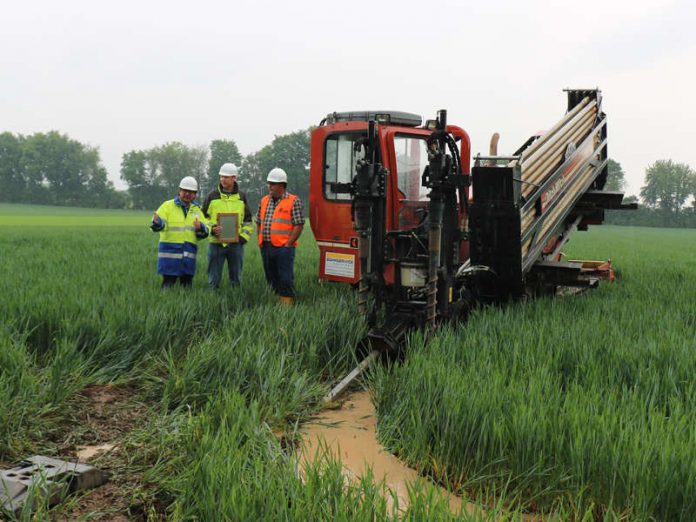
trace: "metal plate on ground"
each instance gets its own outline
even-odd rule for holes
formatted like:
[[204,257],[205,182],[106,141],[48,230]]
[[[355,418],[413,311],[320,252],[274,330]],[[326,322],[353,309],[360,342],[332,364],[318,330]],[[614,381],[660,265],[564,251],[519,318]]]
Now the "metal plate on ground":
[[48,457],[36,455],[29,458],[9,469],[0,470],[0,507],[8,512],[19,513],[23,508],[31,487],[39,488],[41,494],[46,496],[50,505],[58,503],[66,493],[95,488],[108,481],[108,475],[92,466],[70,462]]

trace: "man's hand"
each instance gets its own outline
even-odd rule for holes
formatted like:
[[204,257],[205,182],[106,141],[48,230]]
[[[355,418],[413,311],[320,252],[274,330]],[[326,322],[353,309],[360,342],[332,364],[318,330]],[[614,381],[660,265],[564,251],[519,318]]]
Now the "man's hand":
[[157,213],[158,212],[154,212],[152,221],[154,221],[152,222],[158,225],[161,224],[161,221]]
[[216,225],[212,227],[212,231],[213,235],[219,239],[221,232],[221,227],[220,225]]
[[195,230],[200,231],[201,229],[201,223],[199,219],[197,217],[194,221],[194,226]]

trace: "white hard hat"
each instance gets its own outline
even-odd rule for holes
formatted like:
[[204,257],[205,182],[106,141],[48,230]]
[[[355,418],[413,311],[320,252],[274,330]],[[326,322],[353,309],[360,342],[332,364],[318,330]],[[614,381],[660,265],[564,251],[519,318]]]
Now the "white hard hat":
[[219,172],[219,176],[223,176],[226,177],[231,176],[238,177],[238,170],[237,166],[232,163],[226,163],[221,166]]
[[267,177],[267,182],[280,183],[287,183],[287,175],[285,171],[281,168],[276,167],[272,169],[269,173]]
[[178,187],[181,189],[198,192],[198,184],[195,178],[191,176],[183,177]]

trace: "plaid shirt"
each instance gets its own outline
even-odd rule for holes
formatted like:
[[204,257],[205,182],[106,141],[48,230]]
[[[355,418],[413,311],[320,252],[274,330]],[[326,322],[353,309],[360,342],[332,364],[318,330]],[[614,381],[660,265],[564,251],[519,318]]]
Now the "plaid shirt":
[[[273,215],[277,202],[281,199],[287,199],[290,193],[286,192],[280,199],[276,200],[270,196],[263,222],[261,222],[261,206],[259,206],[256,217],[256,221],[257,225],[262,225],[263,242],[271,242],[271,227]],[[291,220],[293,225],[304,225],[303,209],[301,201],[299,197],[296,197],[291,212]]]

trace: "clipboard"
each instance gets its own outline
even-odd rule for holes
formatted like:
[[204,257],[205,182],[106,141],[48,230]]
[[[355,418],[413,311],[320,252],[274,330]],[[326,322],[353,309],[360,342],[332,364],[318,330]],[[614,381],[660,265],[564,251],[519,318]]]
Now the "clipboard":
[[238,222],[239,218],[239,213],[217,213],[217,223],[221,228],[221,230],[219,238],[221,242],[228,243],[239,243],[239,226]]

